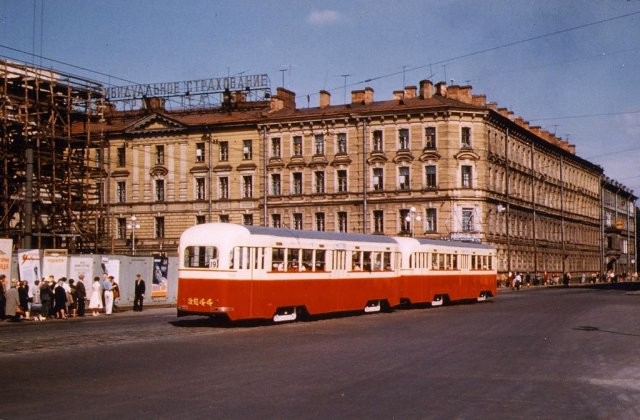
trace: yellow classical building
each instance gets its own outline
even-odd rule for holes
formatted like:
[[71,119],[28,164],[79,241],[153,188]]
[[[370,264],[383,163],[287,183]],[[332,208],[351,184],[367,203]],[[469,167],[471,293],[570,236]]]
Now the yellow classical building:
[[223,106],[204,109],[170,111],[162,98],[147,98],[142,109],[129,111],[106,109],[102,120],[91,125],[90,130],[101,135],[100,147],[92,151],[103,172],[96,180],[104,189],[103,248],[115,253],[175,253],[181,231],[194,224],[215,221],[315,230],[373,233],[487,242],[498,248],[499,272],[548,273],[603,271],[601,184],[603,169],[575,155],[575,147],[486,100],[485,95],[473,95],[470,86],[451,86],[426,80],[393,93],[392,100],[375,100],[372,88],[352,92],[350,103],[332,105],[330,93],[321,90],[317,107],[297,108],[295,94],[281,87],[268,100],[248,102],[242,92],[234,92]]

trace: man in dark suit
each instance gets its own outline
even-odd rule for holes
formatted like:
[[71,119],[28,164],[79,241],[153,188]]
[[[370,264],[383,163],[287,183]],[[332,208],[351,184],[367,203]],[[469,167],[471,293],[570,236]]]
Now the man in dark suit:
[[145,287],[145,283],[140,274],[137,274],[136,277],[134,289],[134,296],[133,311],[142,311],[143,307],[144,295],[146,291]]
[[86,290],[84,282],[85,274],[79,274],[78,278],[78,282],[76,284],[77,311],[77,314],[79,317],[83,317],[85,313],[85,308]]

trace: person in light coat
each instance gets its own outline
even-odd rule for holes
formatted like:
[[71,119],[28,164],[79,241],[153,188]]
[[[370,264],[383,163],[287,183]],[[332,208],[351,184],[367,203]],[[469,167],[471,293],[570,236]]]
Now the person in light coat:
[[11,281],[11,285],[10,289],[6,292],[5,315],[12,321],[16,322],[20,320],[21,311],[20,306],[20,302],[18,288],[18,281],[14,279]]

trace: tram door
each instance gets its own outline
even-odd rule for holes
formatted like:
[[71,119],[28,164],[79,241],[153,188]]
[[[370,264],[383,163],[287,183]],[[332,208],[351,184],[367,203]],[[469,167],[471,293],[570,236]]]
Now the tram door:
[[332,257],[332,271],[336,277],[342,277],[347,269],[346,266],[347,266],[346,261],[347,261],[346,250],[334,250]]
[[264,270],[265,258],[265,247],[236,247],[234,250],[234,258],[237,263],[234,268],[248,271],[249,275],[249,279],[253,280],[255,276]]

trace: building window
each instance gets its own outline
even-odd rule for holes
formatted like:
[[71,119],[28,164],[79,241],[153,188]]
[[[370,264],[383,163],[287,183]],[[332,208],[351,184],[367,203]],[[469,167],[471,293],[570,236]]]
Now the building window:
[[461,130],[461,144],[462,148],[470,148],[472,147],[471,140],[471,128],[469,127],[462,127]]
[[293,213],[293,229],[298,230],[302,230],[303,228],[303,220],[302,213]]
[[300,172],[296,172],[292,174],[293,178],[293,185],[292,194],[295,195],[301,195],[302,193],[302,173]]
[[219,143],[220,153],[219,160],[222,161],[228,161],[229,157],[229,146],[227,141],[222,141],[220,142]]
[[229,215],[225,214],[221,214],[220,216],[219,214],[219,222],[222,223],[229,223]]
[[243,198],[252,198],[252,176],[250,175],[246,175],[242,177],[243,179]]
[[164,165],[164,145],[156,145],[155,149],[156,153],[156,165]]
[[206,219],[205,215],[196,215],[196,223],[197,225],[206,223]]
[[271,177],[271,193],[273,196],[277,196],[281,195],[281,175],[279,174],[272,174]]
[[219,195],[220,199],[229,199],[229,181],[228,177],[220,177],[219,180]]
[[206,198],[206,185],[205,178],[195,178],[196,184],[196,200],[205,200]]
[[384,187],[384,169],[382,168],[373,168],[373,189],[377,191],[382,191]]
[[205,143],[201,142],[200,143],[196,143],[196,162],[204,162],[205,147]]
[[461,165],[461,186],[464,188],[471,188],[472,186],[472,166],[467,165],[463,165],[462,167]]
[[402,190],[409,190],[410,188],[409,173],[409,167],[400,167],[399,170],[399,189]]
[[324,155],[324,135],[322,134],[317,134],[316,136],[315,134],[314,154],[317,155]]
[[116,199],[117,203],[125,203],[126,201],[126,182],[124,181],[118,181],[116,184]]
[[383,234],[384,232],[384,214],[383,210],[374,210],[373,213],[374,229],[374,233],[377,234]]
[[404,234],[406,234],[410,233],[410,227],[411,229],[410,222],[411,224],[410,210],[408,209],[400,209],[399,213],[400,217],[400,232]]
[[381,130],[374,130],[373,133],[373,151],[376,152],[382,152],[383,150],[383,131]]
[[164,201],[165,197],[165,187],[164,180],[160,179],[161,180],[155,180],[155,201]]
[[243,225],[250,226],[254,225],[253,224],[253,215],[251,214],[243,214]]
[[98,203],[100,204],[104,203],[104,183],[102,182],[96,182],[95,187]]
[[321,212],[317,212],[319,213],[315,213],[315,221],[316,231],[325,231],[325,213]]
[[399,139],[399,149],[401,150],[405,150],[410,148],[410,146],[409,129],[399,129],[398,133]]
[[303,140],[302,136],[294,136],[293,139],[293,156],[300,157],[303,155]]
[[474,218],[473,216],[474,212],[473,208],[463,208],[462,211],[462,232],[472,232],[475,230],[474,227]]
[[436,209],[432,208],[427,208],[426,211],[425,223],[425,227],[427,232],[436,232],[437,230],[437,214]]
[[126,148],[124,147],[118,147],[117,150],[117,163],[118,167],[125,167],[126,165]]
[[102,166],[103,160],[103,156],[102,149],[96,149],[95,152],[96,159],[95,161],[96,165],[95,163],[96,168],[101,168]]
[[338,192],[347,192],[347,170],[338,170],[337,173],[338,188]]
[[337,153],[344,154],[348,153],[347,152],[347,137],[346,133],[338,133],[337,138]]
[[272,222],[272,227],[276,228],[280,228],[282,227],[281,216],[280,214],[272,214],[271,218]]
[[347,232],[348,227],[347,226],[347,212],[338,212],[337,216],[338,218],[338,231],[341,232]]
[[325,175],[323,171],[317,171],[314,173],[315,183],[315,192],[319,194],[324,193],[325,191]]
[[162,216],[157,216],[159,217],[155,217],[155,237],[156,239],[160,239],[164,238],[165,234],[165,218]]
[[243,160],[248,160],[252,159],[252,140],[243,140]]
[[436,128],[434,127],[426,127],[425,130],[425,148],[430,149],[436,149]]
[[436,165],[429,165],[425,167],[425,182],[426,188],[433,189],[437,187],[436,169]]
[[274,158],[281,158],[281,139],[278,137],[276,137],[271,139],[271,157]]
[[117,218],[117,239],[126,239],[127,233],[127,227],[126,218]]

